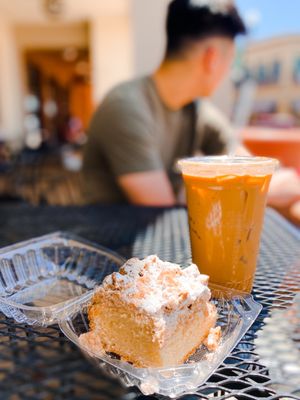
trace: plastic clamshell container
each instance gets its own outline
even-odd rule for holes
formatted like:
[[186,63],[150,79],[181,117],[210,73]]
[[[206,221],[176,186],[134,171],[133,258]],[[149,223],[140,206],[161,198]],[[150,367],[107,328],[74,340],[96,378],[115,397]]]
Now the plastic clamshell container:
[[81,344],[79,340],[80,335],[88,331],[88,325],[87,312],[88,302],[82,306],[81,311],[69,316],[66,320],[60,322],[60,329],[73,343],[79,347],[87,358],[103,370],[118,378],[127,386],[137,386],[143,394],[149,395],[154,393],[172,398],[176,398],[181,395],[194,393],[214,372],[235,347],[256,319],[261,310],[262,306],[254,301],[251,295],[245,295],[221,288],[214,287],[212,292],[218,295],[212,301],[216,305],[218,312],[217,326],[221,326],[222,336],[218,350],[210,353],[203,344],[185,364],[168,368],[137,368],[130,364],[122,361],[112,355],[100,352],[96,354]]
[[27,324],[45,326],[58,323],[65,336],[81,349],[84,355],[101,369],[118,378],[127,386],[136,386],[146,395],[155,393],[172,398],[189,393],[194,393],[216,370],[237,344],[254,322],[261,310],[261,305],[255,302],[251,296],[224,288],[212,287],[213,301],[219,311],[217,325],[221,327],[222,337],[219,347],[215,352],[210,352],[202,345],[185,364],[168,368],[137,368],[109,354],[103,353],[95,354],[89,349],[82,346],[79,342],[79,336],[88,331],[87,309],[96,288],[108,274],[118,270],[125,261],[121,256],[109,250],[68,233],[58,232],[0,249],[0,311],[17,322]]
[[125,260],[115,253],[98,245],[89,242],[68,233],[59,232],[13,245],[0,250],[0,311],[17,322],[33,325],[47,326],[57,323],[73,313],[80,310],[83,303],[91,299],[94,289],[103,279],[107,275],[119,269]]

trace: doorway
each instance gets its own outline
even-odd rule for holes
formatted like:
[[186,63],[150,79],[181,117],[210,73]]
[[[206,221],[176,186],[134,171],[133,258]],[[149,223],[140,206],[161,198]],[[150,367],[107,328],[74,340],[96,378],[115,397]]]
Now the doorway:
[[25,55],[26,79],[27,85],[25,105],[26,119],[25,117],[27,135],[30,135],[30,131],[40,132],[42,142],[52,145],[59,145],[65,143],[78,143],[83,140],[93,109],[90,76],[90,68],[89,53],[87,49],[78,49],[74,47],[70,47],[63,50],[41,50],[27,51]]

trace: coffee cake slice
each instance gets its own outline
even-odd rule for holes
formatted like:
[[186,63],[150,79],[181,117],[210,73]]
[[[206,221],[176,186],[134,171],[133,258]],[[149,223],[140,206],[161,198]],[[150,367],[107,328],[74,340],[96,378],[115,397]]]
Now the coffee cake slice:
[[193,264],[185,269],[181,269],[179,265],[161,261],[157,256],[150,256],[143,260],[133,258],[126,262],[121,268],[119,272],[106,277],[102,285],[94,295],[88,314],[91,332],[81,336],[81,342],[95,351],[100,342],[104,351],[117,354],[124,360],[131,363],[137,367],[166,367],[178,365],[184,363],[206,339],[212,331],[216,342],[220,334],[219,328],[214,328],[217,317],[216,307],[210,302],[211,293],[207,286],[208,277],[200,274],[198,268]]

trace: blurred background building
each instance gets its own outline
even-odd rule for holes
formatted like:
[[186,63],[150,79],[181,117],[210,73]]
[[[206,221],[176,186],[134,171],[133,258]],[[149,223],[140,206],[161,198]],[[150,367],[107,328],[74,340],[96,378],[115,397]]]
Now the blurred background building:
[[33,147],[38,147],[38,135],[42,140],[59,141],[67,141],[86,128],[93,110],[108,89],[118,82],[135,76],[153,68],[160,56],[163,48],[163,22],[166,2],[162,0],[151,2],[143,0],[87,0],[83,1],[65,0],[0,0],[0,125],[1,139],[10,141],[19,146],[24,142]]
[[[0,194],[24,198],[34,203],[42,202],[64,204],[80,202],[80,192],[77,178],[81,163],[81,147],[86,139],[86,130],[93,111],[108,90],[118,82],[151,72],[158,64],[163,54],[165,41],[164,24],[168,0],[0,0]],[[300,29],[298,19],[300,8],[295,2],[287,10],[282,2],[271,3],[267,0],[237,0],[250,29],[249,37],[239,43],[236,62],[232,74],[212,99],[232,120],[253,152],[278,156],[285,164],[300,167],[300,130]],[[283,141],[288,142],[286,153],[282,155]],[[278,149],[270,150],[275,141]],[[271,134],[266,128],[277,128]],[[260,128],[246,128],[251,125]]]
[[257,87],[253,112],[253,119],[257,115],[258,118],[265,113],[275,113],[286,114],[287,118],[281,121],[291,125],[299,123],[300,115],[300,99],[299,95],[300,83],[300,34],[292,36],[282,36],[265,40],[251,44],[246,52],[245,61],[249,75],[256,83]]

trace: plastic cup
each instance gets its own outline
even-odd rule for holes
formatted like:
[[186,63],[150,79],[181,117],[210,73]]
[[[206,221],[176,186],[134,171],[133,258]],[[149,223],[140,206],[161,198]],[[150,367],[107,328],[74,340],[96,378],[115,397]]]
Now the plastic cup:
[[199,157],[184,159],[179,161],[185,184],[186,190],[191,244],[193,261],[202,273],[209,275],[211,283],[249,293],[252,289],[256,266],[268,190],[273,173],[278,165],[278,161],[274,159],[258,157],[234,157],[220,156],[218,157]]

